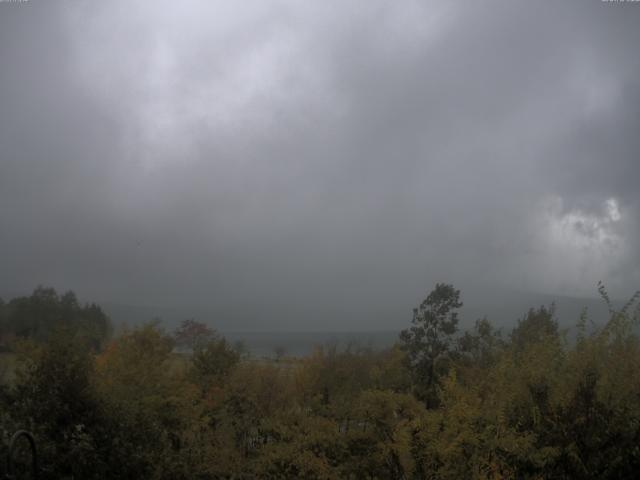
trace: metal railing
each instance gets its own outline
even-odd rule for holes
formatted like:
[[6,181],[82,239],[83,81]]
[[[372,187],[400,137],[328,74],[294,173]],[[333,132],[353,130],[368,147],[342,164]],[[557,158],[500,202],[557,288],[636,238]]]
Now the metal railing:
[[35,440],[32,434],[25,430],[20,430],[15,432],[10,441],[7,456],[7,472],[5,478],[8,480],[17,480],[15,456],[18,445],[18,440],[22,437],[26,438],[30,446],[32,455],[31,458],[31,479],[37,479],[39,471],[37,449]]

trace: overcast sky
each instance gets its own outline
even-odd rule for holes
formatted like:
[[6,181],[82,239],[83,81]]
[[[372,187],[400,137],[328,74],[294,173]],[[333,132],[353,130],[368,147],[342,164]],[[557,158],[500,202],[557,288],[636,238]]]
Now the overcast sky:
[[37,283],[76,291],[82,299],[128,304],[208,307],[240,328],[374,328],[404,326],[412,309],[438,281],[451,282],[469,294],[488,288],[591,296],[599,279],[605,281],[614,296],[625,296],[640,286],[640,3],[476,1],[259,1],[227,2],[176,0],[86,2],[77,0],[32,1],[0,3],[0,292],[29,292]]

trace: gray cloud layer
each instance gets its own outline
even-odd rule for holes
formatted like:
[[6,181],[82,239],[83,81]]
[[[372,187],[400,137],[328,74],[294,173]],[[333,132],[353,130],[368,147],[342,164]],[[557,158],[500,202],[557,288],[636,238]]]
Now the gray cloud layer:
[[242,6],[206,1],[93,2],[57,1],[0,4],[0,292],[28,291],[38,282],[75,290],[84,298],[135,304],[192,305],[217,311],[221,323],[242,328],[374,328],[403,326],[411,308],[436,281],[452,281],[466,291],[508,287],[528,291],[591,294],[600,278],[622,295],[640,286],[640,54],[640,5],[598,2],[318,2],[242,2]]

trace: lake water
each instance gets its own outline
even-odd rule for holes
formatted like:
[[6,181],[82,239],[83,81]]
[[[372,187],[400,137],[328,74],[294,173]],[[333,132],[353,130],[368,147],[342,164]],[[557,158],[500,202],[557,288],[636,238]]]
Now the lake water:
[[391,347],[398,339],[399,331],[371,331],[367,332],[221,332],[230,343],[241,341],[253,357],[274,357],[276,349],[283,348],[286,356],[304,356],[313,352],[314,348],[322,346],[336,345],[339,349],[343,349],[350,345],[380,349]]

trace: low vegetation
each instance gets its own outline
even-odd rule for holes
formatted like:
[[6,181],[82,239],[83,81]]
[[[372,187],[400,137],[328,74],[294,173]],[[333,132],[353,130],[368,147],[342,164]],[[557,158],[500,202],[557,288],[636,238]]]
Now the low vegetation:
[[459,290],[440,283],[414,311],[413,320],[394,347],[380,352],[365,348],[319,348],[307,358],[293,359],[280,357],[274,362],[251,361],[205,325],[189,320],[171,335],[154,323],[130,329],[115,336],[99,306],[80,306],[72,293],[59,296],[51,289],[37,289],[32,296],[0,304],[3,349],[17,361],[12,379],[0,389],[0,422],[5,442],[8,434],[22,428],[33,431],[39,445],[43,478],[125,479],[459,479],[633,478],[640,469],[640,340],[633,330],[638,320],[637,295],[619,311],[610,306],[611,317],[597,329],[584,315],[577,327],[577,337],[569,341],[559,329],[552,308],[531,309],[508,335],[495,330],[488,320],[479,320],[471,331],[458,332],[457,311],[462,304]]

